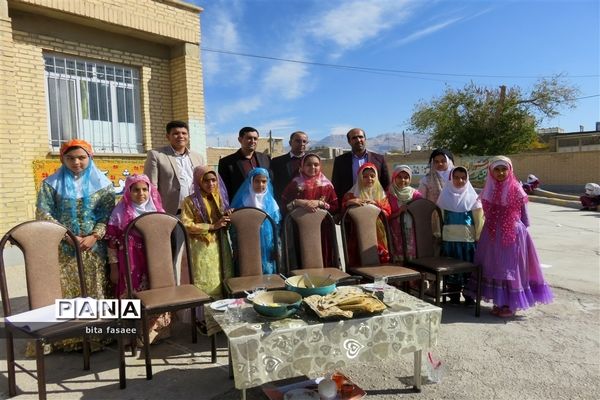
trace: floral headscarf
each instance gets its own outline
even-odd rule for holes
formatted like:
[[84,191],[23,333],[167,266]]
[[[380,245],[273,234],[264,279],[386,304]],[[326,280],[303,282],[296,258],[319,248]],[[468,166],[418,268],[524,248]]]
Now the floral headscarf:
[[329,186],[333,188],[333,184],[331,182],[321,171],[316,175],[312,177],[305,175],[303,171],[304,164],[309,157],[316,157],[320,162],[321,158],[317,154],[311,153],[307,153],[302,159],[300,165],[300,174],[295,177],[293,181],[297,186],[299,191],[305,192],[305,198],[310,199],[315,199],[318,188]]
[[[386,198],[385,192],[379,181],[378,172],[376,166],[372,163],[364,163],[359,169],[357,173],[356,183],[352,187],[348,192],[354,194],[356,198],[373,200],[376,201],[382,200]],[[368,169],[375,171],[375,182],[371,188],[365,187],[363,183],[362,176],[363,172]]]
[[[456,212],[465,212],[482,207],[482,206],[477,194],[469,180],[467,168],[459,166],[452,169],[449,175],[449,181],[442,190],[438,199],[437,204],[441,209]],[[461,171],[465,173],[467,177],[467,183],[461,188],[457,188],[452,181],[455,171]]]
[[394,168],[392,176],[391,182],[388,188],[388,192],[393,195],[397,198],[400,204],[406,204],[413,199],[414,194],[417,190],[409,185],[402,187],[397,186],[395,182],[396,178],[401,172],[405,172],[409,175],[409,179],[412,180],[412,170],[409,166],[405,165],[400,165]]
[[[161,199],[157,189],[151,182],[147,175],[142,174],[140,175],[135,174],[130,176],[126,180],[123,196],[113,211],[109,220],[108,226],[116,226],[120,231],[124,231],[128,224],[134,219],[143,213],[156,211],[160,212],[164,212]],[[131,191],[131,187],[138,182],[143,182],[147,184],[148,188],[148,200],[142,204],[137,204],[132,200]]]
[[206,174],[211,173],[217,177],[217,188],[212,194],[221,214],[222,216],[229,207],[228,196],[226,187],[220,176],[215,169],[207,165],[203,166],[198,166],[194,168],[193,175],[192,199],[195,206],[204,221],[211,221],[207,209],[202,197],[207,195],[200,186],[200,183]]
[[[511,160],[507,157],[503,156],[498,156],[491,159],[488,168],[488,175],[483,190],[480,195],[483,205],[486,221],[485,225],[494,238],[496,234],[497,228],[500,227],[502,236],[503,243],[514,243],[516,236],[515,223],[520,216],[522,206],[528,201],[528,197],[515,177]],[[508,170],[507,176],[505,180],[501,182],[496,180],[493,175],[494,168],[501,165],[505,166]]]

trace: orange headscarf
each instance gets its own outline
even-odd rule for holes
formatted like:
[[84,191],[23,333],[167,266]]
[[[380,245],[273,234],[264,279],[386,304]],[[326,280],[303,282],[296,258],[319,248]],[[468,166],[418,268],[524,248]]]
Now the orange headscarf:
[[76,147],[79,147],[86,151],[90,157],[93,156],[93,149],[91,145],[87,142],[83,140],[79,139],[72,139],[67,142],[63,143],[60,149],[60,156],[61,162],[64,155],[67,151],[68,149]]

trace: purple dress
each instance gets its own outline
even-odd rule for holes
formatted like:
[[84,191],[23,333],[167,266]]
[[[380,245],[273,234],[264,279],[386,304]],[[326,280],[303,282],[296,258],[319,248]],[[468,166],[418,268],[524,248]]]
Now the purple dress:
[[[527,228],[529,222],[526,207],[524,202],[521,207],[520,217],[511,222],[509,218],[491,218],[486,220],[475,255],[475,263],[482,265],[482,298],[488,301],[492,301],[498,307],[508,305],[511,310],[526,309],[538,303],[550,303],[553,298],[552,292],[543,277],[537,252]],[[510,213],[501,209],[508,208],[497,204],[490,205],[484,203],[484,208],[487,217],[489,211],[508,217]],[[508,237],[499,233],[509,227],[502,227],[503,224],[513,224],[514,234]]]

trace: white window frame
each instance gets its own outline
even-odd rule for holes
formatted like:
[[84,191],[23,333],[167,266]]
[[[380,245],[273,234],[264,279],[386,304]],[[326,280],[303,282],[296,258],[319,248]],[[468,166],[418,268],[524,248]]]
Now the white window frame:
[[[49,143],[52,151],[58,152],[62,143],[76,138],[85,140],[91,143],[96,153],[143,154],[139,69],[128,66],[96,61],[54,53],[44,52],[45,68],[45,85],[47,105]],[[95,100],[91,94],[95,89]]]

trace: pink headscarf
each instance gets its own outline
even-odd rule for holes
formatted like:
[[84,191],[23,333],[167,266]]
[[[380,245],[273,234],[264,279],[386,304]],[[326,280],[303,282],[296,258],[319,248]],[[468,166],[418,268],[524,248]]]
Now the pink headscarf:
[[315,194],[319,188],[329,186],[333,187],[333,186],[329,179],[320,171],[317,175],[310,177],[304,174],[303,169],[304,165],[306,161],[309,157],[316,157],[320,163],[321,159],[317,154],[311,153],[307,153],[302,159],[300,165],[300,174],[296,176],[293,180],[297,186],[299,191],[304,191],[306,199],[314,199],[316,198]]
[[[521,185],[515,177],[511,161],[508,157],[502,156],[498,156],[491,159],[488,168],[488,175],[483,190],[480,195],[483,205],[486,221],[485,225],[494,238],[499,226],[501,230],[503,244],[515,242],[516,235],[515,224],[520,217],[522,206],[529,200]],[[508,169],[506,179],[501,182],[496,180],[493,175],[494,168],[503,165]]]
[[[113,211],[109,221],[109,225],[113,225],[123,232],[130,222],[142,213],[155,211],[164,212],[158,191],[147,176],[143,174],[139,175],[135,174],[127,177],[122,198]],[[140,205],[134,203],[131,197],[131,186],[139,182],[144,182],[148,185],[149,193],[148,201]]]

